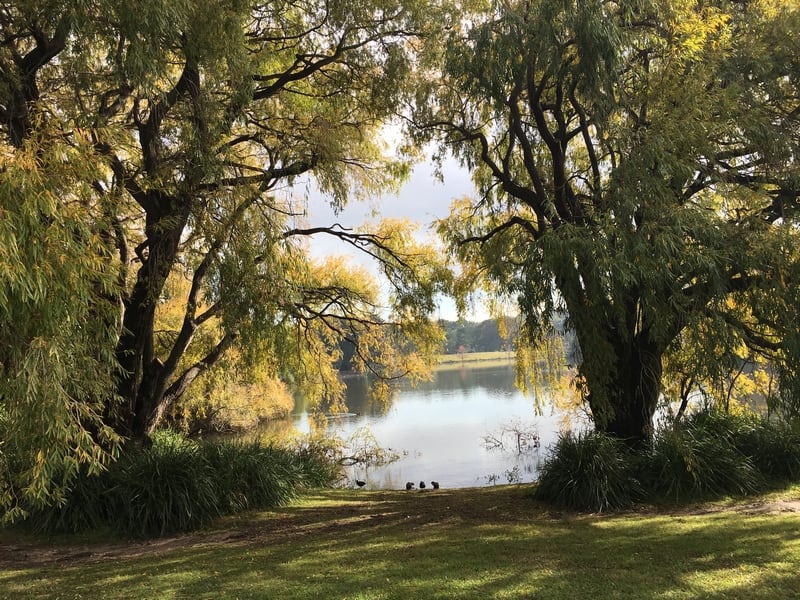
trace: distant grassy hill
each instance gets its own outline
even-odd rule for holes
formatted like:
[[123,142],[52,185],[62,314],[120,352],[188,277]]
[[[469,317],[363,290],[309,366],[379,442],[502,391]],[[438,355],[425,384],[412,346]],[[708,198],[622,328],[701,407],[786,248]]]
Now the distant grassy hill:
[[488,366],[491,364],[507,364],[513,361],[515,356],[513,351],[495,351],[493,352],[478,352],[458,354],[450,354],[440,355],[437,368],[441,369],[458,368],[467,364],[480,363],[484,366]]

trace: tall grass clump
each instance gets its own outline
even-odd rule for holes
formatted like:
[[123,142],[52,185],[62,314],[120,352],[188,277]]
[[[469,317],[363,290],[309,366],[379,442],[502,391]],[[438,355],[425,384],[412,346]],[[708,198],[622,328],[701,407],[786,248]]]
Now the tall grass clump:
[[591,432],[579,434],[562,434],[541,468],[538,484],[534,489],[534,498],[563,507],[578,510],[600,511],[630,506],[641,494],[640,486],[635,476],[633,454],[622,441],[601,433]]
[[742,452],[748,455],[758,469],[770,482],[779,483],[800,481],[800,428],[786,423],[770,423],[765,419],[761,419],[761,423],[745,436],[736,441]]
[[655,437],[651,450],[644,458],[640,469],[642,483],[653,499],[669,499],[677,502],[722,496],[731,494],[744,495],[754,493],[763,488],[764,479],[751,458],[737,444],[744,434],[751,430],[748,420],[714,411],[697,413],[685,422],[660,430]]
[[690,426],[695,427],[701,426],[712,430],[719,435],[726,437],[739,451],[750,459],[755,467],[767,481],[775,483],[800,480],[800,428],[783,421],[773,421],[763,416],[750,412],[735,413],[731,414],[718,411],[708,411],[691,417]]
[[305,437],[291,448],[301,462],[306,487],[331,487],[342,479],[342,464],[341,460],[342,442],[336,438],[315,435]]
[[35,531],[43,533],[78,533],[84,531],[101,529],[107,527],[111,518],[115,513],[114,503],[109,491],[107,473],[89,476],[84,469],[74,480],[62,503],[48,507],[30,508],[25,524]]
[[642,476],[645,486],[651,497],[671,499],[677,502],[723,496],[730,494],[745,495],[757,492],[763,485],[763,479],[749,458],[740,452],[727,439],[708,437],[702,432],[690,429],[675,429],[658,436],[646,461]]
[[539,481],[534,493],[536,498],[567,508],[582,510],[601,510],[625,507],[638,500],[683,502],[716,498],[731,495],[743,496],[763,491],[767,486],[800,480],[800,429],[784,422],[775,422],[751,412],[725,412],[712,409],[692,414],[682,422],[661,427],[648,448],[634,453],[620,441],[598,433],[561,436],[542,467]]
[[301,459],[288,449],[255,441],[248,442],[236,441],[215,441],[203,445],[203,453],[211,467],[214,474],[214,482],[219,494],[221,509],[226,513],[233,513],[248,509],[280,506],[295,498],[300,488],[304,486],[306,479]]
[[126,536],[149,537],[193,530],[204,525],[216,516],[254,509],[283,505],[299,495],[305,488],[331,486],[339,477],[339,465],[330,447],[320,442],[309,442],[293,446],[282,446],[255,441],[220,440],[195,442],[178,433],[163,431],[154,434],[151,445],[145,448],[130,446],[124,448],[118,460],[99,476],[80,475],[63,503],[47,508],[30,510],[27,525],[38,531],[74,533],[93,529],[110,528]]
[[109,491],[115,501],[116,515],[113,525],[119,530],[129,535],[143,537],[156,536],[195,529],[207,523],[213,518],[221,514],[218,490],[214,484],[214,474],[211,466],[197,443],[172,432],[158,432],[153,436],[152,445],[144,450],[126,452],[109,472],[114,484]]

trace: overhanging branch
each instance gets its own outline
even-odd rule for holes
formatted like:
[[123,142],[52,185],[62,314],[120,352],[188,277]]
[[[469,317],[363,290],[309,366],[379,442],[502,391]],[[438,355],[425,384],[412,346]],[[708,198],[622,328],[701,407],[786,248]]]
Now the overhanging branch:
[[513,216],[507,221],[497,226],[485,234],[478,236],[471,236],[459,241],[460,246],[471,243],[484,243],[488,241],[498,234],[516,225],[523,227],[527,231],[535,238],[539,236],[539,232],[532,223],[518,216]]

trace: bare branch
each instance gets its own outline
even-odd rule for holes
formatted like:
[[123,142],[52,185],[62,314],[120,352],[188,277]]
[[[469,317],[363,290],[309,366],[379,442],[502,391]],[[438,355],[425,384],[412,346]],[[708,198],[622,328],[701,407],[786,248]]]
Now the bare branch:
[[497,226],[485,234],[480,236],[471,236],[459,241],[460,246],[470,243],[483,243],[491,239],[503,231],[517,225],[522,227],[534,237],[540,236],[540,233],[532,223],[518,216],[513,216],[507,221]]

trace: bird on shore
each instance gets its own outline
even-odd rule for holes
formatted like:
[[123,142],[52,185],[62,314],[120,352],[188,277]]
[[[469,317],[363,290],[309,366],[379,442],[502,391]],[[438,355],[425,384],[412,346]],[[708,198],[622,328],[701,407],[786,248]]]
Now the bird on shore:
[[366,485],[366,481],[356,479],[355,482],[358,487],[363,487]]
[[406,490],[410,490],[414,489],[414,483],[412,482],[407,482],[406,485]]
[[425,489],[426,485],[424,481],[420,481],[419,486],[420,489]]
[[435,481],[432,481],[431,484],[434,490],[435,489],[439,489],[440,485],[439,482]]

